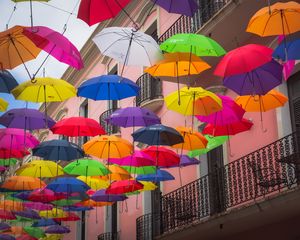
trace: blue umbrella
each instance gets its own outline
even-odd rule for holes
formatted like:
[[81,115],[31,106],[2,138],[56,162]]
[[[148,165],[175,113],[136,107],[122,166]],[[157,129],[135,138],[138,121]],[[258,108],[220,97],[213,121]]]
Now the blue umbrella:
[[41,218],[37,212],[33,210],[29,209],[27,209],[23,211],[13,211],[13,213],[17,216],[24,217],[22,218],[37,219],[41,219]]
[[289,40],[285,44],[284,41],[274,50],[273,54],[273,58],[278,59],[285,60],[283,61],[290,60],[299,60],[300,58],[300,38],[297,38]]
[[162,170],[159,169],[155,174],[139,175],[137,176],[136,180],[139,181],[151,181],[155,182],[166,181],[173,180],[176,178],[166,171]]
[[142,128],[136,131],[132,134],[134,141],[144,143],[150,145],[164,145],[171,146],[179,143],[183,143],[184,141],[183,137],[182,136],[179,132],[172,128],[161,124],[156,124],[154,125]]
[[68,161],[81,158],[85,155],[82,149],[77,145],[73,143],[71,143],[66,140],[49,140],[51,141],[47,141],[43,142],[33,149],[32,150],[32,155],[34,156],[38,156],[48,160],[56,161],[61,160]]
[[59,224],[52,219],[49,219],[43,218],[39,220],[38,221],[33,223],[32,226],[33,227],[45,227],[55,225]]
[[46,188],[51,190],[55,192],[74,193],[84,193],[91,188],[87,185],[87,184],[80,180],[75,178],[67,177],[61,177],[55,179],[48,184]]
[[0,70],[0,92],[5,93],[10,93],[12,89],[19,85],[15,78],[11,75],[9,71],[1,69]]
[[84,97],[95,100],[120,100],[125,98],[132,97],[138,95],[140,88],[137,84],[130,80],[117,75],[105,75],[97,77],[88,80],[81,84],[78,90],[78,96]]

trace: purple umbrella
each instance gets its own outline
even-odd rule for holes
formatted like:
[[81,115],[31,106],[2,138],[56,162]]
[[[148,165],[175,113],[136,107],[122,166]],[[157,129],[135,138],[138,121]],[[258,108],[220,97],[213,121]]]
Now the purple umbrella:
[[174,13],[181,14],[192,17],[196,11],[197,11],[198,7],[197,3],[193,0],[152,0],[153,2],[163,8],[170,13]]
[[40,211],[49,210],[50,210],[54,207],[53,206],[52,204],[48,204],[39,202],[26,202],[22,204],[27,208]]
[[45,230],[45,233],[50,234],[61,234],[70,233],[70,229],[64,226],[58,225],[54,225],[49,227]]
[[264,95],[268,92],[282,83],[283,73],[283,66],[274,60],[273,60],[251,71],[246,73],[229,76],[224,78],[223,82],[224,86],[225,86],[236,92],[237,94],[242,95]]
[[0,239],[3,240],[15,240],[16,238],[10,235],[6,234],[0,234]]
[[10,229],[12,227],[10,225],[4,222],[1,222],[0,225],[0,231],[6,231]]
[[135,107],[129,107],[117,110],[114,112],[106,119],[108,123],[114,125],[124,127],[146,126],[148,126],[160,123],[160,119],[151,111],[145,108]]
[[127,199],[127,197],[125,195],[121,194],[106,194],[106,190],[105,189],[95,192],[91,197],[91,199],[97,202],[112,202],[123,201]]
[[[34,42],[36,46],[42,49],[54,57],[59,61],[67,64],[79,70],[83,67],[83,62],[80,54],[77,48],[65,37],[61,34],[51,29],[44,26],[36,26],[33,28],[24,28],[23,34],[29,38],[30,40]],[[43,41],[43,45],[36,41],[36,35],[45,39],[49,41],[46,45]]]
[[41,219],[41,218],[38,213],[32,210],[28,209],[27,209],[23,211],[13,211],[14,214],[21,217],[32,219]]
[[6,127],[11,128],[15,128],[29,130],[41,129],[46,127],[51,128],[55,123],[55,121],[49,117],[39,111],[35,109],[21,108],[17,109],[12,109],[3,114],[0,118],[0,124],[5,126]]
[[245,110],[241,107],[233,100],[230,97],[226,96],[218,96],[221,97],[223,109],[219,111],[211,114],[207,116],[196,116],[199,121],[209,123],[216,125],[221,126],[233,123],[234,122],[240,122],[242,119],[245,112]]
[[197,165],[200,164],[200,161],[195,158],[192,158],[186,155],[183,155],[182,157],[181,155],[180,162],[179,166],[182,167],[193,165]]

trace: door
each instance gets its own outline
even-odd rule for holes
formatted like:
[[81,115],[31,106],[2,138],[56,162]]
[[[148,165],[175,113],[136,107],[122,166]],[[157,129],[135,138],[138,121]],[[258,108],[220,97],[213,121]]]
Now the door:
[[300,72],[297,72],[297,73],[290,77],[287,83],[288,83],[289,102],[290,106],[291,115],[292,125],[293,131],[300,131]]
[[118,206],[117,202],[115,203],[111,206],[111,220],[112,222],[111,221],[112,230],[111,228],[112,236],[112,240],[118,240]]
[[153,238],[156,236],[160,235],[161,229],[161,215],[162,211],[161,210],[161,195],[160,186],[158,182],[158,186],[155,190],[151,191],[151,206],[152,218],[151,229],[150,227],[152,238]]

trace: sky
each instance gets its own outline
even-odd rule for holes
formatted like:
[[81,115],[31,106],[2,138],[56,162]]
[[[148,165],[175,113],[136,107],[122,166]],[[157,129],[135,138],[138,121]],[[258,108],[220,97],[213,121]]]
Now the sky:
[[[92,33],[96,26],[90,27],[84,22],[76,18],[77,15],[79,0],[52,0],[47,3],[39,2],[33,2],[33,21],[35,26],[46,26],[59,32],[63,32],[64,26],[68,21],[66,33],[64,35],[80,50]],[[0,31],[5,31],[8,20],[16,5],[16,9],[14,12],[8,27],[12,27],[16,25],[30,26],[30,7],[29,2],[24,1],[16,4],[10,0],[0,0],[0,7],[1,11],[0,18]],[[60,78],[68,67],[66,64],[62,63],[50,56],[45,65],[45,75],[54,78]],[[21,65],[10,71],[19,83],[29,80],[23,65]],[[0,93],[0,97],[8,101],[10,105],[8,109],[20,107],[26,107],[26,102],[15,100],[13,96],[8,94]],[[35,72],[47,55],[46,53],[42,52],[38,58],[26,63],[31,73]],[[29,107],[38,107],[38,105],[36,104],[29,103]],[[36,76],[43,76],[43,70]],[[63,9],[64,11],[56,9],[58,8]],[[73,14],[70,13],[74,10]]]

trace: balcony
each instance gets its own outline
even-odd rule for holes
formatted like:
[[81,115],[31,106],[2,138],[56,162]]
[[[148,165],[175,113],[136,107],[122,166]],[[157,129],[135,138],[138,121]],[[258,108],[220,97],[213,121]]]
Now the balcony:
[[[137,240],[145,240],[152,239],[161,235],[161,239],[168,239],[168,236],[174,234],[169,239],[181,239],[174,236],[175,232],[181,230],[181,238],[196,239],[198,233],[194,231],[195,226],[201,227],[207,230],[207,226],[213,222],[212,220],[218,217],[226,219],[227,224],[229,217],[226,216],[235,212],[235,216],[231,218],[233,222],[238,221],[231,227],[236,228],[235,224],[242,224],[242,220],[237,221],[238,218],[246,214],[247,218],[242,218],[246,225],[240,227],[249,227],[257,223],[257,218],[263,217],[260,211],[264,212],[268,221],[274,221],[274,217],[269,217],[273,214],[282,214],[280,216],[297,212],[296,208],[300,208],[299,204],[300,196],[297,190],[300,180],[300,133],[293,133],[226,165],[221,168],[217,168],[212,172],[207,175],[176,190],[161,197],[161,214],[150,214],[139,217],[136,222],[137,226]],[[182,233],[186,228],[194,226],[189,236]],[[281,194],[293,194],[293,191],[297,193],[297,199],[293,196],[291,201],[289,196]],[[200,235],[206,239],[210,239],[208,236]],[[248,213],[236,213],[239,211],[243,211]],[[264,206],[267,210],[261,210]],[[282,211],[282,213],[276,213],[276,211]],[[214,222],[217,223],[221,222],[221,220]],[[202,225],[206,223],[206,228]],[[252,209],[252,212],[246,209]]]
[[101,125],[105,130],[105,131],[107,134],[108,135],[116,134],[120,133],[120,127],[109,124],[106,120],[113,112],[117,110],[118,109],[110,109],[104,112],[100,115],[99,121]]
[[114,232],[116,233],[112,232],[109,232],[105,233],[98,235],[98,240],[118,240],[120,239],[119,232]]
[[146,73],[139,77],[139,78],[136,82],[137,84],[141,89],[138,96],[136,98],[136,106],[140,107],[144,107],[149,109],[153,111],[157,111],[164,103],[163,97],[162,94],[162,83],[159,78],[155,78],[153,77],[149,74]]

